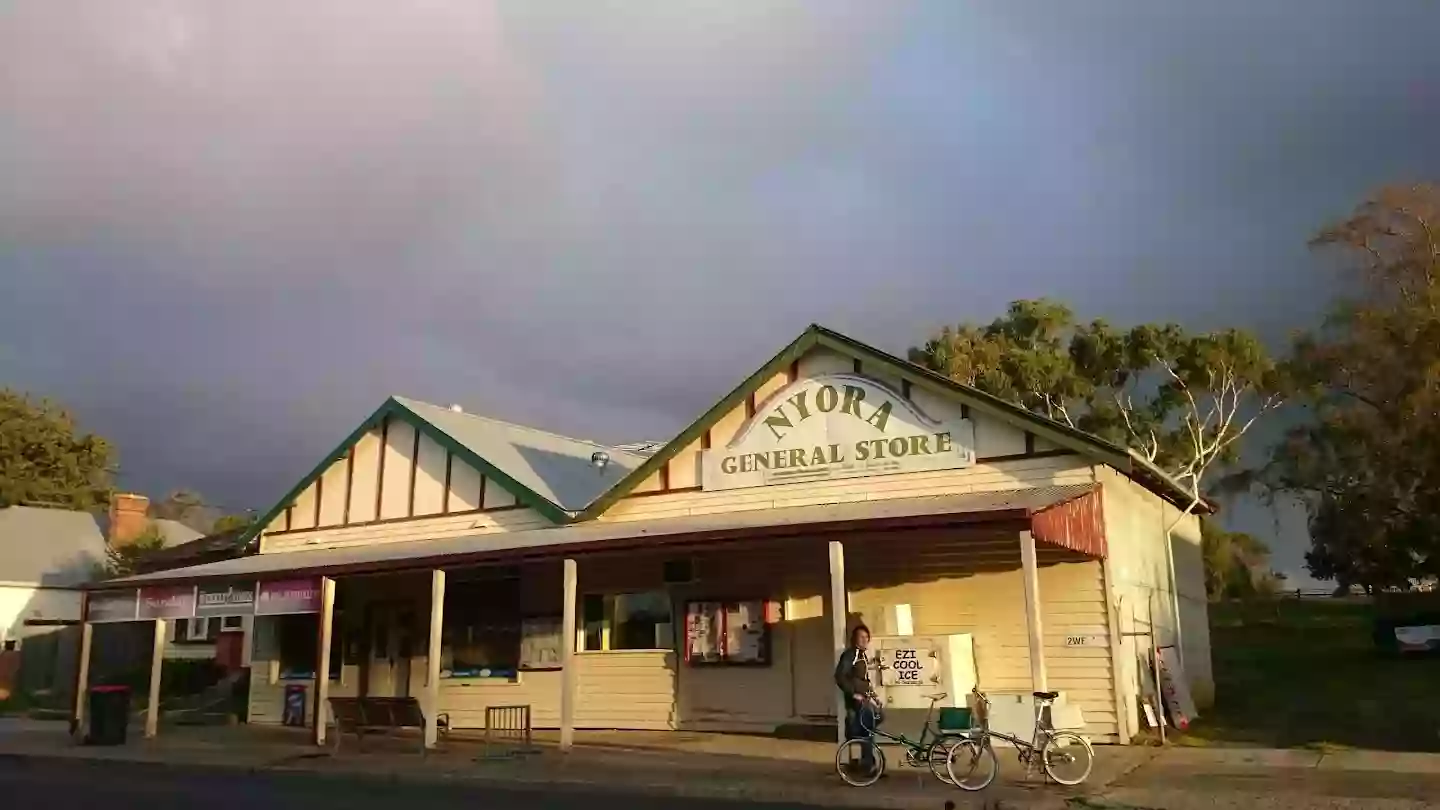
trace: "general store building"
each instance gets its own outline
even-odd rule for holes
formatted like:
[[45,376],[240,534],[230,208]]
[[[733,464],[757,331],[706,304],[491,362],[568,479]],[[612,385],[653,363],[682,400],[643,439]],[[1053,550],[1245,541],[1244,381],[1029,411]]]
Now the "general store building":
[[89,596],[87,638],[97,623],[251,614],[249,723],[281,723],[286,692],[305,694],[307,723],[330,696],[414,696],[432,720],[443,713],[453,729],[482,727],[488,706],[529,705],[536,728],[662,729],[763,732],[837,722],[833,665],[852,625],[863,620],[877,636],[964,636],[976,683],[992,695],[1054,689],[1083,712],[1086,733],[1097,740],[1127,742],[1141,726],[1150,641],[1177,646],[1185,680],[1201,707],[1213,692],[1197,517],[1182,515],[1188,495],[1159,470],[1125,450],[958,384],[830,330],[812,326],[666,445],[606,447],[397,396],[387,401],[269,511],[255,532],[258,554],[109,582]]

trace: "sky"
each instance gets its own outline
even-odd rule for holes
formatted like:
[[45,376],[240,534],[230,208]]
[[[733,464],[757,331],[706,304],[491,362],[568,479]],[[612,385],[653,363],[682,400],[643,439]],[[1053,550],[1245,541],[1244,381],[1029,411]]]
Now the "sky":
[[[604,442],[669,438],[814,321],[899,354],[943,324],[994,318],[1011,299],[1047,296],[1120,324],[1164,320],[1200,330],[1243,325],[1276,342],[1317,320],[1335,290],[1334,276],[1306,250],[1306,237],[1382,183],[1440,179],[1440,15],[1429,0],[1158,3],[1141,0],[930,2],[419,0],[11,0],[0,4],[0,384],[56,398],[119,448],[121,487],[156,494],[185,486],[230,509],[266,508],[391,393],[407,395]],[[1230,511],[1231,521],[1277,539],[1277,567],[1298,572],[1304,534],[1251,503]]]

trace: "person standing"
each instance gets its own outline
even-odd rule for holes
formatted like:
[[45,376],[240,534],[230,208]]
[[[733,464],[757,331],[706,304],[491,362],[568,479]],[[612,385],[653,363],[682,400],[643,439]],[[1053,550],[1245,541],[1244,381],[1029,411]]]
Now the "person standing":
[[862,738],[868,740],[862,747],[861,767],[867,772],[875,768],[873,734],[877,720],[877,713],[872,699],[873,691],[869,675],[868,647],[870,640],[870,632],[864,624],[858,624],[851,630],[849,646],[842,652],[835,668],[834,679],[843,696],[846,709],[845,730],[847,739]]

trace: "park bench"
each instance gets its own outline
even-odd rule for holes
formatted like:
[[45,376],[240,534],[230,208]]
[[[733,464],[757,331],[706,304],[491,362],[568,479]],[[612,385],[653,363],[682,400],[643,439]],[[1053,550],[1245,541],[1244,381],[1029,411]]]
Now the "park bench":
[[[329,702],[336,729],[335,750],[339,751],[343,735],[348,732],[357,735],[357,745],[363,744],[364,735],[368,732],[395,731],[414,728],[421,730],[421,751],[425,753],[424,738],[425,717],[416,698],[410,697],[330,697]],[[449,716],[441,714],[438,718],[440,733],[448,733]]]

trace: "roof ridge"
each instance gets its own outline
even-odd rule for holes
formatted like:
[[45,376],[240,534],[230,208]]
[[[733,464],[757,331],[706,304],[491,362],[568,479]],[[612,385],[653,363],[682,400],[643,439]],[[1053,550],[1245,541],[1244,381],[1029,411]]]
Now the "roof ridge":
[[506,420],[483,414],[469,412],[464,410],[454,411],[447,407],[423,400],[397,395],[391,397],[403,403],[422,405],[459,416],[475,419],[502,426],[514,428],[608,451],[618,450],[629,455],[638,455],[626,450],[622,450],[618,445],[605,444],[591,440],[583,439],[549,430]]

